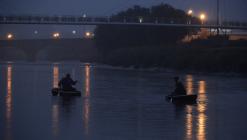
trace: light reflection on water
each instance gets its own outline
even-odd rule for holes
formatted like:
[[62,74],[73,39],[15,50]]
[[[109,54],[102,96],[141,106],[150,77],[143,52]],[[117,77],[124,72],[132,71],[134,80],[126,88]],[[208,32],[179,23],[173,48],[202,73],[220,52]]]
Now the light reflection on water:
[[[0,67],[2,72],[0,86],[5,88],[1,88],[0,104],[3,108],[0,112],[0,119],[4,125],[0,125],[0,140],[22,139],[53,140],[57,139],[62,140],[72,139],[105,140],[113,139],[124,140],[138,140],[136,139],[149,140],[151,139],[160,140],[166,139],[171,140],[178,140],[182,139],[191,140],[210,140],[216,138],[233,138],[232,134],[226,134],[225,131],[229,130],[236,135],[243,137],[247,136],[244,132],[239,131],[235,131],[235,127],[244,131],[247,127],[242,123],[246,121],[237,116],[246,116],[247,112],[243,110],[240,112],[236,111],[232,115],[232,111],[246,103],[246,98],[245,89],[246,79],[235,78],[236,87],[234,83],[228,84],[228,91],[221,89],[225,92],[218,91],[219,87],[225,87],[224,79],[206,76],[190,75],[185,76],[185,84],[188,94],[198,94],[198,103],[194,105],[175,106],[171,103],[164,101],[165,95],[169,94],[173,86],[173,80],[169,78],[171,74],[120,70],[93,67],[89,65],[73,64],[68,65],[62,64],[42,65],[35,66],[29,65],[24,65],[6,64]],[[50,91],[52,87],[57,87],[60,76],[68,72],[73,73],[75,80],[78,80],[77,88],[82,92],[82,97],[65,99],[60,97],[52,97]],[[239,94],[233,95],[241,97],[231,105],[224,103],[232,100],[232,94],[237,88]],[[226,99],[215,102],[212,98],[222,98]],[[224,117],[233,118],[235,121],[231,123]],[[32,81],[34,76],[38,79],[37,83]],[[229,123],[225,129],[225,122]],[[219,85],[216,89],[214,83]],[[37,89],[33,91],[34,85]],[[231,110],[231,112],[226,111]]]
[[190,105],[186,106],[186,138],[184,139],[191,140],[192,139],[193,127],[193,121],[192,108],[193,110],[192,106],[188,106]]
[[90,93],[90,65],[86,65],[85,68],[85,87],[84,85],[85,89],[85,97],[89,97]]
[[199,81],[198,96],[198,98],[199,102],[197,106],[198,115],[197,119],[198,117],[197,127],[198,125],[197,138],[199,140],[206,140],[206,127],[207,115],[205,113],[207,109],[207,103],[206,86],[206,81]]
[[[194,139],[193,138],[193,133],[196,132],[196,139],[199,140],[206,140],[206,130],[207,116],[205,112],[206,112],[207,108],[207,104],[206,85],[206,81],[200,80],[202,81],[198,81],[198,101],[197,105],[194,106],[190,105],[186,105],[186,135],[185,139],[188,140]],[[194,85],[193,80],[193,76],[191,75],[187,75],[186,78],[186,87],[188,94],[196,94],[192,92],[194,88],[193,85]],[[193,117],[193,115],[196,111],[197,116]],[[196,122],[192,120],[196,119]],[[196,125],[194,124],[195,122],[196,124]]]
[[6,103],[6,129],[7,131],[6,136],[6,140],[10,140],[12,139],[11,136],[12,138],[11,132],[12,128],[11,130],[12,124],[12,66],[13,65],[9,64],[7,66],[7,88]]
[[194,90],[193,85],[193,79],[192,75],[186,75],[186,90],[188,95],[194,94],[193,93],[193,88]]
[[58,88],[59,78],[59,69],[58,64],[54,64],[53,69],[53,88]]
[[54,137],[57,137],[59,134],[59,105],[55,104],[53,104],[52,107],[52,132]]
[[88,135],[89,133],[89,126],[90,110],[90,65],[86,65],[85,68],[85,81],[84,96],[85,98],[83,100],[84,104],[83,102],[83,122],[84,122],[83,124],[85,132],[85,135]]
[[[90,72],[91,66],[86,64],[83,70],[84,71],[83,76],[83,80],[82,80],[84,84],[83,87],[84,87],[82,93],[83,97],[82,100],[83,104],[82,111],[83,115],[82,113],[82,127],[83,125],[85,135],[88,135],[89,133],[89,128],[90,110]],[[52,131],[54,138],[57,138],[59,135],[59,120],[61,108],[61,102],[66,104],[71,102],[70,99],[61,97],[58,101],[54,101],[54,102],[52,105]],[[58,87],[59,79],[59,74],[60,76],[59,70],[59,66],[58,64],[54,64],[53,67],[53,87],[56,88]],[[75,75],[75,70],[73,68],[72,72],[73,74],[71,75]]]
[[[60,116],[59,109],[59,104],[55,102],[55,103],[52,104],[52,130],[53,138],[56,139],[58,137],[59,133],[59,114]],[[59,68],[58,64],[54,64],[53,67],[53,83],[52,87],[54,88],[58,88],[59,78]]]

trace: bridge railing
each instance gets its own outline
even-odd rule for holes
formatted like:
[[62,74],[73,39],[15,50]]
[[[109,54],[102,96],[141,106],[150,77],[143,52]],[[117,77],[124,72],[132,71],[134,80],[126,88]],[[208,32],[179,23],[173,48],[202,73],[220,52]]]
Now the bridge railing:
[[94,17],[72,16],[18,16],[14,15],[8,16],[1,16],[0,14],[0,22],[120,22],[143,23],[157,23],[176,24],[184,24],[188,23],[189,20],[191,24],[192,23],[197,23],[198,25],[198,22],[193,22],[193,20],[189,19],[168,18],[160,17],[152,17],[154,18],[146,17],[139,17],[141,16],[135,17]]
[[[39,24],[46,23],[74,23],[91,23],[95,22],[100,23],[139,23],[143,23],[164,24],[187,24],[200,25],[203,23],[194,18],[174,18],[154,17],[143,17],[139,16],[135,17],[106,17],[82,16],[45,16],[37,15],[33,16],[25,15],[19,16],[21,15],[14,15],[6,16],[0,15],[0,23],[31,23],[29,24],[36,23],[41,23]],[[244,23],[242,22],[225,21],[221,23],[221,26],[238,26],[247,27],[247,22]],[[216,22],[211,22],[207,21],[202,24],[204,25],[216,25]]]
[[221,25],[224,26],[238,26],[247,27],[247,22],[238,22],[228,21],[224,21],[224,23],[223,21]]

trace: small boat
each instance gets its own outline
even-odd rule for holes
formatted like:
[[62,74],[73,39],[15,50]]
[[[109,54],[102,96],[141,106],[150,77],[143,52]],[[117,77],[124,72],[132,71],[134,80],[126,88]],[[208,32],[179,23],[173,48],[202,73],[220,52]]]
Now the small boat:
[[76,90],[66,91],[59,88],[53,88],[52,91],[52,95],[55,96],[59,96],[57,95],[62,96],[81,96],[81,92]]
[[181,103],[196,103],[197,97],[197,95],[195,94],[191,95],[170,95],[166,96],[166,99],[172,102]]

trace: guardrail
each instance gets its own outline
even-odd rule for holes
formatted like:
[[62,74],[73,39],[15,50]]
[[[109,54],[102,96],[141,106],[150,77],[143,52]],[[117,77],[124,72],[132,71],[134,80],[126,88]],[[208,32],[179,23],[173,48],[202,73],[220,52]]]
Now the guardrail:
[[198,27],[198,26],[207,28],[222,27],[222,28],[227,27],[232,27],[242,29],[240,28],[246,29],[247,27],[247,22],[244,23],[242,22],[225,21],[220,24],[222,25],[216,25],[216,22],[214,22],[204,21],[203,23],[195,18],[170,18],[156,17],[152,18],[148,17],[113,17],[100,17],[72,16],[30,16],[26,15],[22,16],[18,15],[2,16],[0,14],[0,24],[76,24],[74,25],[79,24],[81,25],[86,24],[94,25],[93,24],[97,25],[102,24],[132,24],[136,25],[140,24],[155,25],[176,25],[183,26],[194,25],[190,27]]

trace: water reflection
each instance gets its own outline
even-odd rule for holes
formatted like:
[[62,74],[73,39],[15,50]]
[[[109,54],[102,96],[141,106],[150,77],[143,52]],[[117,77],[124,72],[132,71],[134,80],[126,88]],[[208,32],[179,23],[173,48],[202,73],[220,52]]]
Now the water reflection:
[[73,114],[72,112],[75,108],[76,97],[58,96],[56,96],[52,98],[52,133],[53,139],[60,139],[59,135],[60,136],[63,130],[61,126],[62,125],[61,122],[63,121],[67,121],[71,119],[71,114]]
[[52,107],[52,128],[53,136],[57,137],[59,133],[59,108],[58,104],[53,104]]
[[85,99],[84,101],[84,105],[82,106],[84,106],[83,113],[83,120],[84,124],[85,134],[88,134],[89,132],[89,122],[90,108],[90,103],[89,99]]
[[[186,138],[187,140],[191,140],[192,139],[193,129],[193,118],[192,111],[193,107],[191,105],[187,105],[186,108]],[[191,75],[186,75],[186,90],[188,95],[194,94],[193,93],[193,76]]]
[[7,67],[7,88],[6,103],[5,101],[6,107],[6,124],[7,122],[6,127],[7,132],[6,135],[6,140],[10,140],[11,138],[11,129],[12,113],[12,65],[9,64]]
[[[96,138],[95,134],[99,133],[97,137],[102,135],[108,138],[114,137],[116,139],[115,135],[119,135],[127,139],[147,139],[151,136],[158,136],[153,139],[161,139],[167,136],[167,140],[177,134],[181,134],[174,139],[183,139],[194,140],[192,139],[207,140],[208,125],[209,120],[207,114],[211,108],[209,108],[206,101],[207,99],[208,85],[212,85],[191,75],[187,75],[185,84],[189,93],[198,93],[198,101],[200,102],[195,105],[186,105],[175,107],[178,111],[178,118],[174,119],[173,106],[160,99],[160,103],[156,103],[164,94],[153,94],[149,91],[156,90],[156,87],[147,89],[145,83],[150,81],[141,81],[141,86],[135,86],[135,81],[141,78],[130,78],[124,79],[126,75],[121,76],[125,82],[132,82],[130,86],[126,86],[126,90],[131,91],[138,90],[136,94],[128,94],[124,95],[118,92],[119,88],[111,88],[104,90],[100,88],[111,82],[102,83],[107,79],[98,78],[100,74],[105,74],[102,76],[112,76],[112,70],[106,75],[106,71],[96,71],[88,65],[75,70],[81,78],[76,77],[80,81],[78,86],[82,92],[82,97],[69,98],[55,97],[51,97],[43,92],[34,97],[28,98],[31,93],[22,92],[18,86],[16,79],[18,75],[19,67],[15,65],[4,66],[4,74],[4,84],[5,96],[2,101],[4,109],[2,113],[5,121],[3,126],[4,130],[4,139],[7,140],[7,134],[13,138],[19,135],[19,128],[14,125],[20,123],[20,121],[28,121],[27,118],[17,118],[23,115],[17,114],[23,112],[19,109],[25,109],[32,114],[38,112],[32,108],[49,107],[49,111],[42,113],[50,113],[43,115],[50,117],[42,119],[39,123],[31,121],[32,125],[37,125],[44,126],[43,130],[47,128],[49,132],[46,136],[52,139],[66,139],[69,135],[76,139],[91,139]],[[42,82],[46,84],[44,91],[49,91],[51,87],[57,86],[58,81],[63,72],[70,70],[75,67],[59,65],[50,65],[45,67],[45,73],[39,74],[38,80],[44,78]],[[19,104],[28,100],[33,100],[24,105],[19,107],[15,106],[14,98]],[[111,128],[105,128],[105,123],[110,123]],[[39,137],[38,133],[34,132],[33,137]],[[26,74],[30,74],[29,69],[25,68]],[[24,108],[27,105],[35,105],[32,107]],[[141,94],[143,90],[147,90],[145,94]],[[106,97],[96,93],[101,93],[106,95]],[[95,82],[99,87],[95,89]],[[113,83],[115,86],[120,83]],[[25,98],[20,97],[25,94]],[[12,127],[8,131],[7,127]],[[126,133],[129,129],[131,133]],[[42,90],[40,87],[36,90]],[[141,124],[144,120],[145,124]],[[97,116],[100,115],[100,120]],[[46,83],[48,79],[50,82]],[[37,101],[39,103],[32,103]],[[14,114],[12,108],[15,110]],[[96,73],[97,77],[94,75]],[[115,75],[120,73],[115,73]],[[71,131],[66,130],[71,129]]]
[[90,107],[90,102],[89,98],[90,94],[90,65],[85,65],[85,86],[84,84],[85,89],[84,94],[85,92],[84,98],[85,96],[83,106],[83,120],[85,132],[86,136],[89,132],[89,123]]
[[199,81],[199,85],[198,92],[201,96],[201,94],[205,95],[206,91],[206,82],[204,81]]
[[53,67],[53,88],[58,88],[59,78],[59,68],[57,64],[56,63]]
[[85,68],[85,97],[89,97],[90,93],[90,65],[86,65]]
[[187,75],[186,78],[186,90],[188,95],[194,94],[193,93],[193,79],[192,75]]
[[[205,112],[206,112],[207,108],[207,104],[206,85],[206,81],[199,81],[198,84],[198,104],[195,106],[187,105],[186,108],[185,124],[186,124],[185,128],[186,130],[185,135],[186,133],[185,139],[188,140],[194,139],[193,131],[194,132],[196,132],[196,139],[201,140],[206,140],[206,130],[207,116]],[[192,94],[193,92],[194,87],[193,86],[193,76],[191,75],[187,75],[186,78],[186,86],[188,94]]]
[[198,126],[197,133],[197,139],[200,140],[206,140],[206,125],[207,117],[205,113],[206,109],[207,109],[207,105],[206,103],[207,99],[206,92],[206,82],[204,81],[199,81],[198,84],[199,85],[198,90],[198,98],[199,102],[197,107],[198,115],[197,120],[198,118],[197,123],[197,128]]
[[[59,134],[59,107],[58,103],[53,101],[52,108],[52,132],[54,137],[57,137]],[[59,68],[57,64],[56,63],[53,67],[53,88],[58,88],[59,76]]]
[[192,139],[193,127],[193,121],[192,110],[192,106],[188,105],[187,107],[186,105],[186,139],[188,140]]

